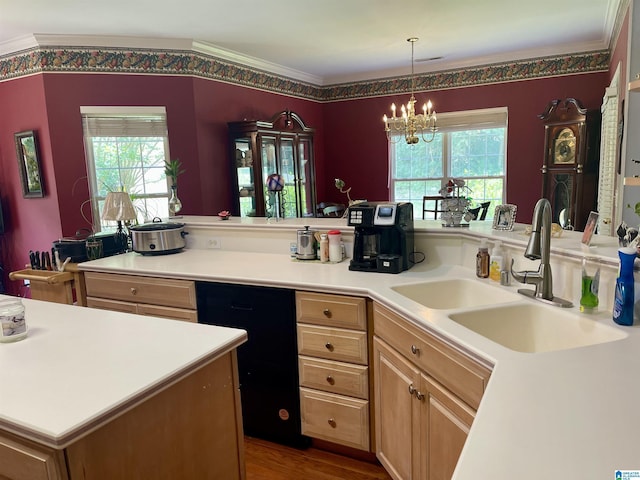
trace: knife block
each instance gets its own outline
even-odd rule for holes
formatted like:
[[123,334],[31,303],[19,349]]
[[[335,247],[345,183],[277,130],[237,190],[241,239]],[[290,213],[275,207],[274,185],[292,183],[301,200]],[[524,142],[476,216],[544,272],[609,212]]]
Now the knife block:
[[72,283],[74,278],[72,272],[62,272],[42,270],[26,269],[8,273],[11,280],[30,280],[31,298],[37,300],[51,301],[56,303],[73,304],[73,294]]

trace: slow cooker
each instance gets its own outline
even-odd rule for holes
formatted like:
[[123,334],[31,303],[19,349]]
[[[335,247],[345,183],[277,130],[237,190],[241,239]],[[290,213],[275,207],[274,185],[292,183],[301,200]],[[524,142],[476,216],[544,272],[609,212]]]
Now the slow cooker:
[[180,251],[184,248],[186,243],[184,237],[189,233],[184,231],[185,223],[161,222],[159,218],[155,218],[151,223],[129,227],[132,238],[133,251],[145,255],[158,255],[176,253]]

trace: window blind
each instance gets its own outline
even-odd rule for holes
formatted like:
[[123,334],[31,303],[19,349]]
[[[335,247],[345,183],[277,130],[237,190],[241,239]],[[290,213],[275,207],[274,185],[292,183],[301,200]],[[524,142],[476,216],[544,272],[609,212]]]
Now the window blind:
[[466,130],[490,128],[503,128],[507,126],[507,107],[503,108],[497,108],[449,113],[437,114],[437,126],[439,131],[447,131]]
[[102,116],[83,114],[83,126],[85,134],[90,137],[166,137],[168,133],[166,123],[166,115],[142,116]]

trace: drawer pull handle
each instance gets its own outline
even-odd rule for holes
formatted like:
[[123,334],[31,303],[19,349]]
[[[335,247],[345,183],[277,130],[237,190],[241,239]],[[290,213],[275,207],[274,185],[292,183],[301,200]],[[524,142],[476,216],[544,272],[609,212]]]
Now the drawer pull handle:
[[326,380],[330,385],[334,385],[335,383],[335,379],[330,375],[329,374],[326,378]]
[[334,350],[334,346],[329,342],[328,341],[325,345],[326,349],[332,352]]
[[329,418],[331,419],[328,419],[328,423],[332,428],[336,428],[337,425],[335,420],[333,418]]
[[413,385],[414,384],[410,384],[408,388],[409,393],[413,396],[416,392],[417,391]]
[[332,314],[332,313],[329,309],[325,309],[324,308],[323,313],[327,318],[331,318]]
[[136,295],[137,293],[137,289],[134,287],[133,286],[130,290],[132,295]]
[[418,391],[417,390],[415,395],[418,400],[421,401],[425,398],[425,395]]
[[415,355],[418,355],[420,351],[420,349],[414,345],[411,345],[411,353]]

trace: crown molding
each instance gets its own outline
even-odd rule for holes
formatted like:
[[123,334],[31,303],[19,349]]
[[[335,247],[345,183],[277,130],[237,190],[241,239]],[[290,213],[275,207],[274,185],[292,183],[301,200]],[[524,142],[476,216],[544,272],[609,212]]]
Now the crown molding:
[[[477,68],[489,65],[526,62],[533,59],[577,55],[583,52],[597,52],[608,49],[609,41],[600,41],[585,42],[532,49],[525,49],[513,52],[490,55],[471,57],[455,60],[444,59],[427,62],[414,62],[414,69],[416,74],[426,74],[461,69]],[[401,76],[406,76],[410,70],[410,65],[406,67],[377,71],[372,78],[372,72],[352,75],[333,76],[325,78],[324,86],[330,86],[356,82],[363,82],[386,79]]]
[[243,66],[247,66],[256,69],[277,75],[279,75],[317,86],[323,85],[323,78],[321,77],[290,68],[254,57],[242,54],[238,52],[222,48],[206,42],[197,41],[193,41],[192,48],[194,52],[201,53],[207,55]]

